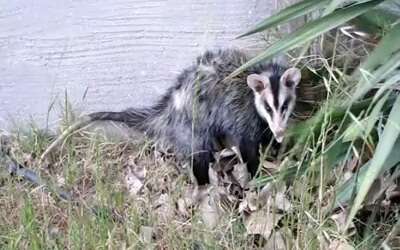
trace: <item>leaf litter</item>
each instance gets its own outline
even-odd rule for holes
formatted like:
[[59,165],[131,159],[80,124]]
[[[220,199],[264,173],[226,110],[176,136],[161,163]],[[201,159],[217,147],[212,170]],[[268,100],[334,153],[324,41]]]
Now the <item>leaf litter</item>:
[[[128,143],[113,144],[103,143],[101,147],[101,152],[107,160],[100,165],[116,166],[116,169],[101,168],[105,173],[101,174],[104,178],[115,175],[116,179],[111,186],[104,188],[119,187],[116,189],[127,193],[131,200],[121,207],[111,209],[123,222],[129,203],[135,202],[142,216],[150,216],[157,222],[139,227],[139,238],[143,243],[150,244],[157,239],[163,238],[163,232],[159,229],[173,224],[185,231],[189,229],[193,220],[193,216],[199,216],[203,225],[210,230],[218,228],[225,215],[236,214],[242,222],[248,237],[262,237],[264,243],[260,246],[264,249],[290,249],[290,240],[293,236],[291,231],[281,229],[280,224],[287,214],[293,213],[293,205],[289,196],[291,189],[284,184],[271,182],[260,188],[251,180],[241,156],[236,148],[225,149],[214,154],[216,160],[209,169],[210,184],[206,186],[197,186],[181,172],[189,170],[189,166],[178,167],[179,163],[171,154],[157,150],[152,146],[139,150]],[[90,157],[83,158],[78,163],[83,169],[78,170],[82,175],[71,182],[63,169],[62,154],[58,161],[48,162],[38,168],[39,164],[34,155],[26,153],[13,141],[13,155],[19,156],[28,167],[44,172],[44,176],[49,178],[53,175],[57,185],[65,187],[86,204],[99,201],[93,196],[98,189],[96,185],[96,173],[99,169]],[[400,192],[398,180],[382,177],[370,192],[366,204],[373,204],[379,200],[386,205],[399,196]],[[67,218],[63,212],[58,208],[54,199],[42,192],[40,187],[31,189],[31,194],[43,204],[47,204],[58,211],[55,216],[63,219],[49,226],[54,235],[62,233],[68,225]],[[343,229],[347,214],[347,206],[335,212],[330,217],[339,232]],[[344,238],[326,238],[327,244],[327,249],[354,249]],[[279,172],[280,162],[263,161],[263,169],[271,173]],[[352,160],[350,170],[345,171],[348,180],[354,173],[356,162]],[[346,232],[341,232],[348,237],[353,236],[356,229],[353,224]],[[84,155],[89,152],[79,152]],[[151,216],[148,209],[152,211]]]

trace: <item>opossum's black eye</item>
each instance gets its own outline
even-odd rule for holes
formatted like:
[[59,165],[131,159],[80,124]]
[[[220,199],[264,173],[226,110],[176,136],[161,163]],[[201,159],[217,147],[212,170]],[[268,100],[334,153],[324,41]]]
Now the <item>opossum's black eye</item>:
[[289,101],[290,103],[290,98],[287,98],[284,102],[281,108],[281,112],[283,112],[287,110],[288,109]]
[[286,111],[288,107],[288,104],[284,103],[286,104],[283,104],[282,108],[282,112]]
[[288,88],[292,88],[294,86],[294,82],[290,80],[288,80],[286,81],[286,85]]
[[267,112],[271,114],[272,114],[272,109],[268,103],[266,102],[264,102],[264,107]]

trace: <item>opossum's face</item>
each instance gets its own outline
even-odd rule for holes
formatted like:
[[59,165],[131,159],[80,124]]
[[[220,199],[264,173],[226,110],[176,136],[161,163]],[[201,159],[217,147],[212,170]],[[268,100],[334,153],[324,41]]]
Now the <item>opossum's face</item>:
[[281,76],[271,75],[267,73],[257,74],[252,74],[247,77],[248,86],[254,91],[255,101],[255,106],[259,115],[265,120],[266,120],[275,138],[279,143],[283,141],[284,134],[287,127],[289,117],[294,108],[296,96],[295,89],[299,82],[300,82],[301,76],[300,70],[296,68],[288,68]]

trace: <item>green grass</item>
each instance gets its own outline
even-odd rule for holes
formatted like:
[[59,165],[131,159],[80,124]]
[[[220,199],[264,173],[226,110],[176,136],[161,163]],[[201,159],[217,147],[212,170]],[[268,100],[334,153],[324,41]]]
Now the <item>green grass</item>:
[[[65,201],[55,195],[25,181],[2,174],[0,180],[0,245],[2,249],[118,249],[122,248],[137,249],[149,248],[164,249],[245,249],[260,248],[268,242],[255,235],[248,235],[244,221],[247,215],[239,212],[237,206],[240,201],[236,200],[223,210],[215,227],[211,228],[203,221],[200,205],[195,203],[185,208],[186,214],[182,214],[177,207],[179,200],[186,197],[193,187],[189,175],[179,171],[179,165],[172,156],[159,154],[153,144],[142,139],[129,141],[118,141],[104,137],[101,133],[84,130],[71,137],[49,157],[47,162],[39,162],[38,158],[52,140],[44,132],[32,127],[11,133],[8,145],[17,160],[41,175],[44,180],[73,194],[74,201]],[[300,167],[299,163],[312,162],[302,174],[298,173],[289,180],[283,175],[285,168],[277,172],[274,181],[278,186],[283,184],[288,188],[284,193],[293,208],[285,212],[274,231],[282,233],[287,249],[326,249],[334,242],[340,240],[359,249],[376,249],[391,230],[396,221],[395,215],[391,214],[386,218],[379,214],[368,223],[368,217],[356,217],[360,221],[356,229],[351,227],[351,233],[344,231],[344,223],[337,225],[331,217],[339,212],[333,210],[336,195],[335,189],[341,182],[346,162],[344,159],[335,169],[329,168],[319,154],[329,146],[330,120],[323,116],[319,137],[308,140],[302,149],[303,160],[287,162],[288,167]],[[142,191],[138,193],[130,192],[126,180],[127,170],[133,170],[138,166],[143,166],[146,170]],[[354,157],[353,152],[345,152],[345,157],[348,161]],[[159,201],[163,194],[168,199]],[[270,195],[275,195],[279,192],[274,190]]]

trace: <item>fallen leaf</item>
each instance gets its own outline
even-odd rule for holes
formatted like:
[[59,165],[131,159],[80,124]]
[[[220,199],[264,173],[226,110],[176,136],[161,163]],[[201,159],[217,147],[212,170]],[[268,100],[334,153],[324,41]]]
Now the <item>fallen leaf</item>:
[[241,187],[243,188],[247,186],[248,182],[250,181],[250,177],[249,173],[247,169],[247,164],[243,163],[238,163],[240,164],[235,164],[233,168],[232,174],[235,179],[240,186]]
[[247,232],[247,234],[252,235],[260,235],[264,237],[264,239],[269,239],[270,236],[272,231],[279,221],[283,216],[283,214],[274,213],[269,211],[264,210],[260,210],[253,213],[252,213],[244,218],[244,222]]
[[177,209],[180,215],[181,215],[186,218],[188,218],[190,215],[189,210],[189,206],[185,201],[185,199],[181,198],[179,198],[177,202]]
[[276,208],[283,211],[287,212],[291,210],[292,206],[290,202],[286,197],[286,196],[283,191],[279,191],[281,192],[278,192],[274,195],[270,196],[268,201],[267,203],[272,205]]
[[208,194],[207,195],[203,195],[200,201],[199,206],[199,210],[203,221],[208,228],[214,228],[218,225],[219,219],[223,211],[222,210],[219,205],[219,196],[217,193],[213,192],[212,188],[207,190]]
[[224,158],[231,157],[236,155],[235,151],[231,150],[233,149],[224,148],[223,150],[216,153],[216,159],[219,159],[217,160]]
[[142,189],[143,185],[143,180],[142,180],[138,177],[129,169],[125,175],[125,182],[128,190],[131,195],[135,195],[136,194]]
[[165,193],[164,194],[160,194],[153,204],[155,212],[155,214],[157,217],[159,222],[164,223],[169,223],[175,212],[175,206],[172,201],[169,195]]
[[125,182],[128,190],[130,194],[134,195],[139,193],[139,192],[142,188],[143,187],[146,174],[146,170],[145,167],[135,164],[134,160],[131,156],[128,161],[128,166],[125,175]]
[[153,228],[148,226],[141,226],[140,229],[140,238],[143,243],[151,244],[153,237]]
[[244,163],[241,153],[239,149],[240,148],[238,148],[234,146],[231,148],[232,150],[238,158],[240,162],[240,163]]
[[266,244],[263,248],[263,249],[268,250],[285,250],[287,249],[285,239],[283,233],[280,231],[274,231],[268,240]]
[[220,181],[219,180],[218,174],[216,170],[215,172],[215,169],[211,167],[210,166],[208,172],[210,185],[214,186],[218,186]]
[[[347,221],[348,212],[345,208],[345,210],[341,210],[341,211],[337,213],[332,215],[330,218],[334,221],[338,231],[342,233],[345,233],[343,230]],[[355,226],[353,222],[351,222],[351,223],[347,230],[347,234],[349,234],[351,235],[355,233]]]
[[355,248],[347,242],[343,240],[333,240],[328,247],[328,250],[354,250]]
[[281,165],[275,162],[265,161],[263,163],[263,168],[269,170],[275,170],[275,171],[279,169],[279,165]]

